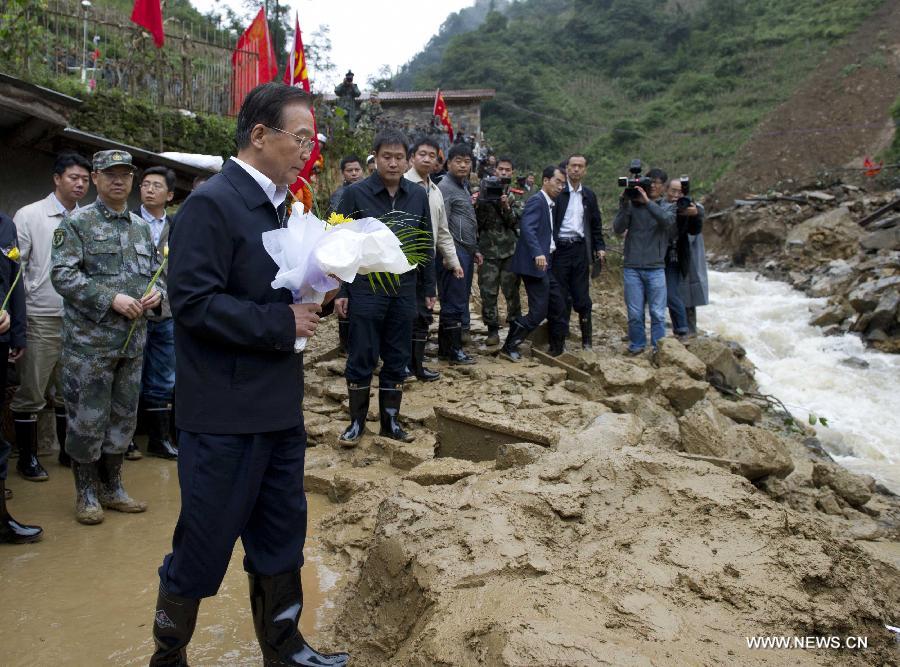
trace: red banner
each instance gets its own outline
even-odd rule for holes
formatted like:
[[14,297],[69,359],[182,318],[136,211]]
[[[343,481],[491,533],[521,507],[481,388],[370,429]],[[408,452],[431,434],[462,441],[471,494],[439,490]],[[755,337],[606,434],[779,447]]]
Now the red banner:
[[160,0],[135,0],[131,17],[132,22],[146,29],[153,37],[155,45],[160,49],[164,44],[164,35],[162,13]]
[[232,57],[234,82],[233,91],[232,113],[236,114],[247,94],[256,86],[273,80],[277,74],[277,62],[272,41],[270,36],[264,8],[260,8],[259,12],[245,32],[240,36]]
[[[310,87],[298,16],[295,15],[295,28],[294,45],[288,61],[283,80],[286,85],[301,87],[309,93]],[[295,195],[303,186],[303,179],[308,181],[313,168],[321,153],[317,134],[317,126],[314,119],[314,142],[310,157],[300,174],[297,181],[290,188]],[[307,206],[312,203],[308,201]]]
[[454,133],[448,109],[439,88],[436,93],[433,114],[435,116],[440,116],[441,124],[447,129],[450,140],[453,141],[454,137]]

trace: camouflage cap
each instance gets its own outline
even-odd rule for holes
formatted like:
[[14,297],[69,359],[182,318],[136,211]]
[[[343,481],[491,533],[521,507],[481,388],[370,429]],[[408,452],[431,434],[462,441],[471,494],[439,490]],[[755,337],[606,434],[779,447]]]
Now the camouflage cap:
[[101,171],[115,166],[124,165],[134,170],[137,168],[133,165],[131,154],[125,151],[117,150],[105,150],[96,152],[93,156],[93,167],[94,171]]

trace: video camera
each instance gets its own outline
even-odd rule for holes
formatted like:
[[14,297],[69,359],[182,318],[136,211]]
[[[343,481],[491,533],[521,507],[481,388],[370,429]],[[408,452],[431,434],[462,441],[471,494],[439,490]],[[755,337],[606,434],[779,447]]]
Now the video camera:
[[499,203],[504,195],[508,194],[511,183],[511,178],[502,178],[494,176],[487,176],[480,181],[478,200],[479,202],[490,203],[495,202]]
[[689,196],[690,192],[690,178],[687,176],[681,176],[679,180],[681,185],[682,196],[677,199],[676,206],[679,211],[688,208],[693,205],[693,199]]
[[641,198],[636,188],[639,187],[649,194],[651,183],[650,178],[642,175],[642,164],[640,159],[633,159],[629,167],[630,177],[618,177],[618,187],[624,188],[623,196],[633,201],[639,201]]

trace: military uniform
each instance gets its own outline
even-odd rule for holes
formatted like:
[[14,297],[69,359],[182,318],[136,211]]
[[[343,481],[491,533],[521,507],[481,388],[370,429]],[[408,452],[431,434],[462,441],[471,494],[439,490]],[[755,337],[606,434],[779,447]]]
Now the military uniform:
[[521,306],[519,294],[520,278],[510,270],[510,262],[515,250],[518,237],[517,230],[522,211],[524,205],[512,191],[508,195],[509,209],[504,209],[499,203],[489,202],[477,202],[476,207],[476,215],[478,223],[479,248],[484,258],[483,264],[478,268],[479,286],[482,303],[482,318],[491,333],[499,329],[498,296],[501,289],[507,304],[507,322],[511,322],[521,315]]
[[361,104],[357,124],[360,129],[369,129],[373,130],[377,129],[379,119],[384,113],[382,106],[379,101],[375,101],[367,100]]

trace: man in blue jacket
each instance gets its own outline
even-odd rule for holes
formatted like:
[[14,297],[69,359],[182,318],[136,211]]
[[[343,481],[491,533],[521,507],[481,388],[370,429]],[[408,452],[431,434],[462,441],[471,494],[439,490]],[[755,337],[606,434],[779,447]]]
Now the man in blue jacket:
[[[509,332],[500,354],[513,361],[518,361],[522,358],[517,348],[548,316],[552,327],[561,327],[565,309],[565,301],[559,284],[550,270],[550,259],[555,249],[553,237],[554,202],[566,184],[566,177],[558,167],[548,166],[543,170],[541,190],[527,200],[520,223],[520,234],[512,260],[511,270],[522,277],[528,298],[529,312],[511,323]],[[561,331],[551,330],[551,338],[559,335]]]
[[293,353],[295,337],[311,337],[317,329],[319,305],[293,304],[290,290],[270,287],[278,267],[263,247],[262,234],[285,225],[287,189],[309,159],[313,132],[310,94],[296,88],[272,82],[254,88],[244,100],[237,119],[237,157],[226,161],[221,173],[193,192],[183,205],[171,237],[169,278],[176,346],[176,390],[175,419],[179,434],[178,468],[182,507],[173,538],[173,548],[159,569],[160,587],[153,630],[156,647],[150,666],[187,665],[186,648],[195,626],[200,599],[217,594],[238,536],[243,542],[255,630],[266,665],[345,665],[348,654],[321,655],[307,644],[297,628],[303,604],[300,576],[307,519],[303,486],[306,437],[302,411],[303,389],[302,354]]

